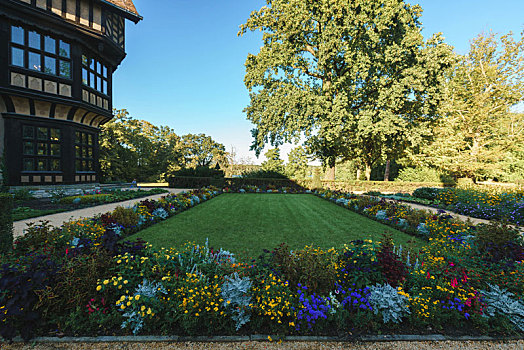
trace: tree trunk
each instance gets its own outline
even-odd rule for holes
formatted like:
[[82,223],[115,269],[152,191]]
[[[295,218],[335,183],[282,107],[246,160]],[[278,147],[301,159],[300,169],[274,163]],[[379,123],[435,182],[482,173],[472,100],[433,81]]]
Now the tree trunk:
[[325,179],[328,180],[334,181],[335,179],[335,166],[331,167],[328,167],[327,171],[326,172]]
[[389,181],[390,171],[390,160],[387,160],[386,163],[384,175],[384,181]]
[[360,181],[361,177],[361,170],[359,167],[357,170],[356,176],[356,180],[359,181]]
[[370,165],[366,164],[365,172],[365,176],[367,181],[370,181],[371,174],[371,170],[372,170]]

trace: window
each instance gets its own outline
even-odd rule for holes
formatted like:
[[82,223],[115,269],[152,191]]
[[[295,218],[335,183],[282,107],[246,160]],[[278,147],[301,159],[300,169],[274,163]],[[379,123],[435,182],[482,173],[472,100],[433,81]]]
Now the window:
[[88,86],[97,91],[106,95],[108,95],[108,90],[107,92],[108,84],[108,69],[104,64],[99,61],[89,57],[83,54],[82,59],[82,81],[85,86]]
[[23,142],[23,171],[27,171],[54,172],[61,171],[61,130],[56,128],[40,127],[28,125],[24,125],[22,130]]
[[94,164],[94,135],[90,133],[83,132],[77,131],[75,134],[75,155],[76,159],[75,166],[77,172],[91,172],[95,171]]
[[59,39],[31,30],[27,30],[19,26],[11,26],[11,39],[10,43],[11,57],[11,65],[28,69],[60,77],[67,79],[71,79],[71,69],[70,44]]

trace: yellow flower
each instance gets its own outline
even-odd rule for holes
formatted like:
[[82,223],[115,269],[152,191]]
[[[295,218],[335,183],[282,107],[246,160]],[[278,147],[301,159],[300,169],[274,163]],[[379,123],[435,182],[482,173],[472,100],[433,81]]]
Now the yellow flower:
[[137,301],[140,299],[140,295],[136,295],[135,297],[135,301],[136,299]]
[[102,288],[99,284],[96,289],[96,291],[100,291]]
[[109,283],[109,280],[104,280],[103,284],[106,285]]

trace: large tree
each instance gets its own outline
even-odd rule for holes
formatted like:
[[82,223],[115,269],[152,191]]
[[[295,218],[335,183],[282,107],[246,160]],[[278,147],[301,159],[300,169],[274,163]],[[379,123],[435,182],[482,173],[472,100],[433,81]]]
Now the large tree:
[[182,151],[185,159],[185,167],[199,167],[197,166],[207,167],[213,164],[220,163],[224,166],[227,166],[227,157],[224,145],[217,142],[210,137],[203,134],[187,134],[182,137],[179,147]]
[[264,155],[267,159],[261,164],[261,168],[263,171],[270,172],[283,173],[284,171],[284,162],[280,157],[280,151],[277,147],[273,149],[269,149]]
[[288,157],[288,162],[285,167],[286,173],[291,177],[298,179],[304,179],[308,174],[308,155],[306,151],[303,146],[299,146],[294,148],[289,152]]
[[427,145],[418,158],[427,164],[463,177],[481,178],[492,177],[504,177],[509,170],[509,166],[503,169],[506,160],[511,160],[512,164],[522,163],[522,155],[524,140],[524,114],[516,112],[511,108],[524,101],[524,32],[517,42],[511,33],[500,37],[492,33],[480,35],[472,40],[469,54],[460,57],[449,82],[447,103],[443,105],[447,116],[441,119],[434,131],[435,141]]
[[420,30],[420,7],[407,4],[400,0],[371,1],[367,0],[267,0],[267,5],[252,13],[246,23],[242,25],[239,34],[259,30],[263,32],[263,45],[258,55],[249,54],[246,63],[245,83],[250,92],[251,104],[245,109],[248,119],[255,123],[253,149],[259,152],[268,142],[275,146],[288,142],[297,142],[305,136],[310,150],[331,167],[338,158],[349,159],[360,157],[368,170],[376,161],[401,152],[408,143],[405,139],[409,133],[434,115],[440,99],[440,87],[445,79],[441,73],[452,64],[451,49],[444,44],[439,36],[435,36],[425,43]]

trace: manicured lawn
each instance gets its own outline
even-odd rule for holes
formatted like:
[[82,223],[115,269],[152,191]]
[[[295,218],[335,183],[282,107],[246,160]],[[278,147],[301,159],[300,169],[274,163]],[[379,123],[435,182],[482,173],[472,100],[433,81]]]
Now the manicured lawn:
[[243,256],[256,257],[264,248],[271,249],[285,241],[292,249],[302,248],[306,245],[314,245],[324,248],[337,247],[349,241],[359,239],[371,239],[380,241],[383,233],[390,233],[397,244],[419,247],[425,243],[406,234],[352,212],[313,195],[293,194],[223,194],[215,198],[133,235],[127,239],[142,238],[157,247],[176,247],[188,241],[203,244],[208,237],[211,247],[222,248]]

